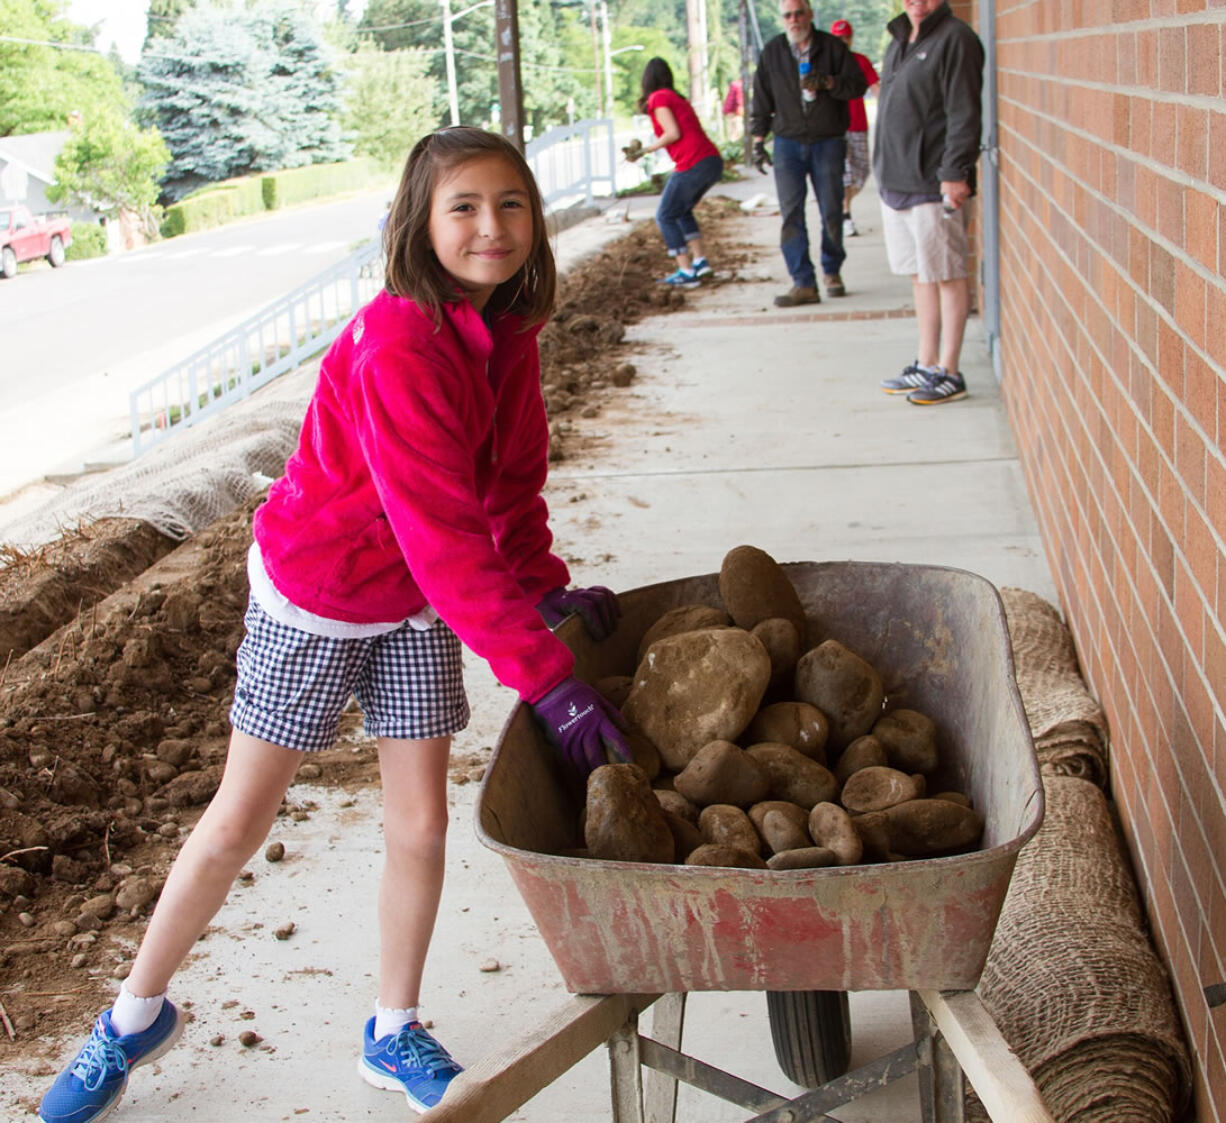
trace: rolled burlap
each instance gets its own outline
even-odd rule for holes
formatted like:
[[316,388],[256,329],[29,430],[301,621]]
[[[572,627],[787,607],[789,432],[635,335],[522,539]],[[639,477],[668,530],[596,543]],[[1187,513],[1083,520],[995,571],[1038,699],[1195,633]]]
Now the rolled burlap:
[[1013,587],[1000,590],[1011,638],[1017,682],[1029,722],[1041,772],[1082,777],[1105,789],[1108,779],[1108,729],[1102,707],[1091,697],[1081,676],[1073,640],[1055,608],[1036,594]]
[[[1180,1115],[1191,1093],[1188,1054],[1165,971],[1151,944],[1130,864],[1101,784],[1107,779],[1105,719],[1080,679],[1072,641],[1054,609],[1035,594],[1011,589],[1001,590],[1013,642],[1017,678],[1038,750],[1047,809],[1041,829],[1021,851],[977,992],[1005,1038],[1035,1080],[1053,1116],[1062,1123],[1167,1123]],[[972,1092],[968,1094],[967,1119],[985,1121],[986,1114]]]

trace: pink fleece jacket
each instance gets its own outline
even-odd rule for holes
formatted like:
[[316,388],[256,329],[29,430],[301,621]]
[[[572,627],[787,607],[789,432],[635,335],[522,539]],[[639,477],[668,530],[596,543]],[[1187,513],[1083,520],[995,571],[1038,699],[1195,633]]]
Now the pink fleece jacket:
[[541,393],[536,329],[522,330],[522,320],[504,315],[490,329],[466,300],[444,306],[440,328],[412,301],[382,293],[361,309],[324,357],[296,450],[254,517],[254,532],[267,573],[275,586],[294,604],[317,615],[348,622],[399,621],[431,605],[471,650],[488,661],[495,676],[527,701],[536,700],[573,671],[573,656],[541,620],[534,606],[547,590],[569,583],[567,565],[550,550],[552,539],[541,491],[547,475],[548,427]]

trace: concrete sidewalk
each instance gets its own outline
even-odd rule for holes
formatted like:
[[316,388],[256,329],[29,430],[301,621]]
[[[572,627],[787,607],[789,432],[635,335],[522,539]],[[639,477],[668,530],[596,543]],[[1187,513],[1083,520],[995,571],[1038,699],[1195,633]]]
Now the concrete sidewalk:
[[[582,425],[596,450],[557,466],[548,488],[557,542],[578,583],[625,588],[713,571],[735,544],[754,544],[781,561],[858,559],[951,565],[1054,599],[1054,590],[989,362],[973,320],[964,354],[968,400],[922,410],[877,389],[915,355],[909,283],[887,272],[875,197],[869,192],[855,202],[861,236],[848,240],[847,298],[795,310],[775,310],[771,298],[790,287],[778,249],[779,216],[749,217],[744,225],[756,259],[735,280],[695,291],[679,313],[647,319],[627,334],[639,378]],[[117,1118],[142,1123],[185,1117],[203,1123],[310,1118],[340,1121],[402,1119],[410,1115],[402,1099],[363,1085],[354,1070],[361,1025],[370,1012],[377,966],[375,900],[380,848],[377,797],[301,787],[290,798],[320,805],[307,820],[279,820],[271,836],[286,843],[287,860],[274,866],[253,858],[254,882],[238,888],[173,986],[172,997],[190,1002],[194,1018],[181,1045],[151,1069],[137,1072]],[[566,996],[549,955],[500,861],[478,844],[472,827],[477,785],[455,786],[447,883],[428,969],[422,1012],[457,1059],[469,1064],[542,1022]],[[683,1048],[711,1063],[785,1094],[798,1094],[775,1064],[764,994],[691,995]],[[598,1050],[509,1118],[534,1123],[601,1123],[611,1118],[606,1057]],[[864,1063],[910,1039],[907,995],[890,992],[852,995],[853,1064]],[[514,698],[470,658],[469,687],[475,721],[456,741],[457,755],[492,747]],[[920,1119],[913,1079],[908,1079],[831,1114],[845,1123]],[[34,1107],[56,1064],[0,1073],[0,1117],[19,1118]],[[683,1088],[677,1118],[685,1123],[733,1123],[747,1111]],[[619,231],[597,218],[562,235],[563,261]],[[755,177],[722,188],[738,199],[772,189],[771,180]],[[236,1041],[243,1029],[258,1031],[264,1043],[245,1050]],[[655,199],[633,200],[631,218],[650,217]],[[291,919],[298,926],[291,940],[275,940],[272,931]],[[58,1066],[76,1045],[64,1041]]]

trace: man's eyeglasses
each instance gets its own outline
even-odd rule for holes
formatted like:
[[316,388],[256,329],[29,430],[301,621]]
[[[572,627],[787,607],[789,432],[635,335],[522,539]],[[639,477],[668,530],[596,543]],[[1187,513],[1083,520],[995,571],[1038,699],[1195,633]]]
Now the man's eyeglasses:
[[809,14],[806,10],[794,10],[792,11],[785,11],[781,13],[782,19],[786,21],[793,20],[798,20],[803,18]]

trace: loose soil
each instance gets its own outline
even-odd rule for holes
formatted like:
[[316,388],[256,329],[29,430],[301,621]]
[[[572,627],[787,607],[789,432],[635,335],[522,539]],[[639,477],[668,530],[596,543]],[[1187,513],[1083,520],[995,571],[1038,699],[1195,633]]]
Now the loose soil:
[[[34,554],[0,553],[0,676],[0,1057],[89,1020],[121,976],[178,847],[219,783],[229,732],[227,717],[247,595],[245,560],[255,499],[180,546],[132,520],[107,520],[74,529]],[[560,284],[557,312],[540,336],[543,387],[551,422],[551,459],[578,456],[586,446],[582,420],[636,376],[624,338],[627,324],[684,306],[685,294],[654,283],[669,265],[653,225],[643,223],[568,273]],[[301,766],[298,779],[353,789],[378,782],[373,747],[363,740],[357,710],[346,713],[336,747]],[[733,270],[748,256],[737,238],[737,205],[718,198],[704,202],[699,213],[711,257]],[[480,779],[486,761],[483,752],[454,756],[450,776],[455,784]],[[283,815],[309,816],[309,805],[283,805]]]

